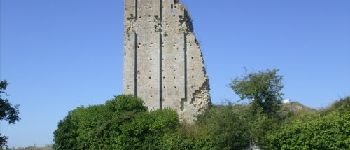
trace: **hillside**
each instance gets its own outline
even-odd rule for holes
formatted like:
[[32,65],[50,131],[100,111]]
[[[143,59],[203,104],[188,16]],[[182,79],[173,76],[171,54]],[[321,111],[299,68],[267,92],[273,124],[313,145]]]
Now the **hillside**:
[[311,112],[315,112],[316,110],[317,109],[313,109],[298,102],[289,102],[291,103],[286,103],[282,105],[282,110],[287,111],[297,112],[302,111]]

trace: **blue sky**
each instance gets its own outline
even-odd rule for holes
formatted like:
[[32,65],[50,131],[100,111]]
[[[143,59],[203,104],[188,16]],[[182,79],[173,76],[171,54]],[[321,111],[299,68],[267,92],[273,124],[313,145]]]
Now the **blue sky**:
[[[99,104],[114,96],[122,93],[123,33],[123,0],[115,0],[1,0],[1,29],[0,38],[1,42],[0,79],[7,79],[10,83],[8,88],[9,98],[12,103],[21,105],[20,109],[22,120],[15,125],[8,125],[3,121],[0,126],[0,131],[9,137],[9,146],[43,145],[52,143],[52,133],[55,129],[58,121],[64,117],[68,111],[82,105]],[[189,10],[194,21],[195,31],[202,48],[210,80],[212,99],[214,103],[220,103],[226,100],[234,100],[238,99],[228,87],[229,82],[236,77],[245,73],[245,67],[249,71],[256,71],[271,68],[278,68],[284,77],[284,89],[285,97],[315,108],[325,107],[341,97],[350,95],[350,1],[346,0],[207,0],[197,1],[193,0],[183,0]]]

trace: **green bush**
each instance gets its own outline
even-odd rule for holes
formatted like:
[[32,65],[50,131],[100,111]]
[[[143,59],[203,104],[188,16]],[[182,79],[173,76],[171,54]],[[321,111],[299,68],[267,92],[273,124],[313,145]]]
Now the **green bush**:
[[174,150],[179,149],[210,150],[214,150],[245,149],[249,147],[250,141],[250,136],[249,129],[247,121],[248,121],[247,110],[248,107],[236,105],[237,106],[229,105],[223,106],[217,106],[213,107],[204,114],[200,116],[196,124],[190,125],[186,124],[182,124],[175,133],[167,134],[164,136],[162,141],[163,149]]
[[250,136],[248,122],[250,117],[247,110],[246,106],[234,105],[236,106],[230,105],[226,105],[228,106],[224,106],[214,107],[209,110],[207,114],[200,118],[198,124],[208,131],[209,136],[208,137],[213,145],[212,147],[215,149],[243,149],[248,147],[250,143]]
[[129,150],[144,149],[167,150],[217,150],[246,149],[253,145],[257,145],[263,149],[350,149],[350,98],[343,99],[335,103],[327,109],[319,111],[308,109],[299,104],[285,105],[272,117],[263,112],[263,108],[257,109],[253,111],[251,105],[230,105],[221,105],[212,107],[199,117],[195,124],[179,124],[177,112],[168,109],[152,111],[147,111],[141,99],[131,96],[124,96],[122,95],[106,102],[105,104],[86,107],[79,107],[69,112],[67,116],[59,122],[57,130],[54,133],[54,149],[59,150],[77,150],[84,149],[88,150],[107,149]]
[[325,114],[335,112],[339,112],[341,113],[350,111],[350,97],[346,97],[346,98],[341,99],[338,101],[337,101],[334,103],[328,108],[322,111],[321,110],[322,114]]
[[328,109],[323,111],[317,115],[307,115],[302,117],[296,118],[290,122],[286,122],[281,128],[270,132],[266,138],[271,150],[272,149],[338,149],[350,149],[350,109],[343,109],[349,106],[349,98],[340,101],[334,104]]
[[91,106],[86,108],[80,107],[70,112],[63,120],[59,122],[57,130],[54,133],[54,149],[59,150],[72,150],[89,149],[93,150],[100,149],[150,149],[148,148],[159,149],[161,148],[160,140],[164,133],[169,133],[178,127],[178,118],[176,112],[169,110],[161,110],[150,112],[143,105],[142,100],[132,96],[118,96],[102,105]]

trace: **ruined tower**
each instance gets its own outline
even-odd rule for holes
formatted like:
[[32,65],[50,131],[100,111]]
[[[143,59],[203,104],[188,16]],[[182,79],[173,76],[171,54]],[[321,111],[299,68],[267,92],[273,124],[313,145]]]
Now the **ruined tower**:
[[193,28],[192,21],[185,7],[177,0],[124,0],[125,4],[124,37],[124,93],[135,95],[143,99],[145,104],[150,110],[167,108],[171,108],[177,111],[181,120],[191,122],[210,105],[209,84],[205,69],[202,55],[199,44],[193,32]]

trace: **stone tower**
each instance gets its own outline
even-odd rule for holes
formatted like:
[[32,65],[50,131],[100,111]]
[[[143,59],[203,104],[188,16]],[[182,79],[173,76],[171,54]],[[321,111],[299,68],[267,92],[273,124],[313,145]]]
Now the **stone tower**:
[[168,108],[176,110],[183,121],[190,122],[196,119],[196,116],[208,108],[210,104],[209,85],[199,44],[193,32],[193,28],[192,21],[185,7],[177,0],[125,0],[124,41],[124,93],[135,95],[143,99],[145,104],[150,110]]

